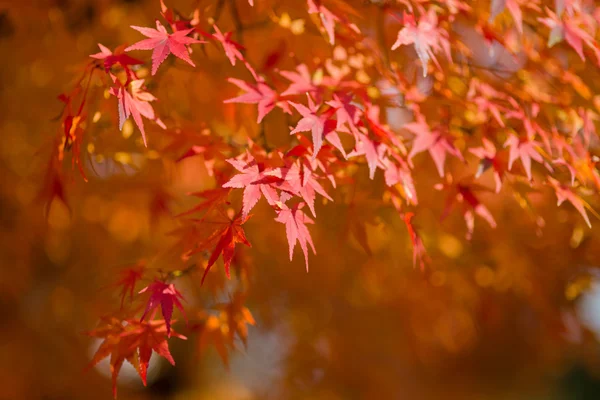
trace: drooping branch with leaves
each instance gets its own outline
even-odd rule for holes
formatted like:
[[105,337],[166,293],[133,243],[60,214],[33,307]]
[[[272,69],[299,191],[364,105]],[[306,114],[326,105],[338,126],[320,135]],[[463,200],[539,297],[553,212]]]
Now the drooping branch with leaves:
[[[176,164],[196,156],[203,161],[207,190],[188,194],[197,202],[186,211],[168,214],[177,227],[168,233],[170,246],[125,269],[111,286],[120,298],[120,308],[103,317],[90,335],[104,339],[91,364],[110,356],[115,398],[117,375],[125,359],[134,365],[144,383],[152,351],[174,363],[167,344],[171,337],[186,339],[172,328],[173,315],[187,323],[185,329],[200,331],[202,345],[213,343],[225,364],[238,338],[246,343],[247,325],[256,322],[243,302],[253,273],[260,274],[261,265],[253,266],[239,254],[252,246],[245,228],[259,202],[270,209],[270,216],[259,224],[279,224],[287,239],[290,261],[301,250],[307,272],[310,258],[319,256],[311,230],[320,225],[320,214],[339,203],[348,206],[348,232],[370,256],[371,252],[366,225],[369,210],[361,210],[363,171],[373,183],[375,207],[390,208],[405,227],[413,252],[411,267],[426,272],[436,261],[423,241],[418,215],[435,206],[419,202],[420,190],[440,191],[441,220],[454,213],[464,218],[465,243],[477,236],[479,229],[495,229],[501,223],[488,203],[513,195],[542,232],[545,220],[528,198],[535,192],[552,191],[559,206],[591,227],[600,189],[598,119],[600,102],[600,9],[594,1],[578,0],[543,1],[495,0],[488,2],[405,0],[358,1],[324,0],[290,1],[260,0],[214,0],[177,11],[162,0],[154,27],[131,26],[140,34],[138,43],[110,48],[100,43],[69,92],[58,97],[64,104],[59,131],[53,142],[44,197],[48,204],[56,197],[68,203],[65,194],[70,178],[61,165],[71,163],[71,179],[93,179],[97,156],[125,159],[122,152],[101,154],[103,136],[136,125],[145,160],[167,159]],[[211,314],[187,303],[177,288],[178,281],[199,271],[201,289],[217,292],[226,288],[214,267],[221,264],[228,279],[235,273],[234,295]],[[252,33],[282,37],[281,45],[267,55]],[[212,120],[199,121],[191,115],[208,101],[217,105]],[[174,72],[179,72],[190,85],[172,86]],[[169,209],[167,197],[156,200],[156,210]],[[177,103],[182,98],[191,99],[189,110]],[[156,94],[157,88],[163,88],[164,99]]]

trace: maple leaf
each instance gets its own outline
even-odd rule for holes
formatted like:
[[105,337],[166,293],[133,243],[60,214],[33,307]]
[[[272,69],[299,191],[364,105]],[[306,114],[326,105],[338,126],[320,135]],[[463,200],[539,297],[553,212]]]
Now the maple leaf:
[[339,95],[334,93],[332,100],[325,102],[327,104],[335,109],[337,120],[337,125],[336,129],[341,129],[344,125],[348,127],[352,133],[356,135],[358,132],[356,125],[362,114],[361,110],[356,105],[352,104],[352,95]]
[[307,93],[308,101],[308,108],[302,104],[291,102],[287,102],[291,105],[302,115],[302,117],[290,134],[294,134],[301,132],[311,131],[312,135],[313,149],[312,160],[316,158],[322,146],[324,137],[326,139],[346,156],[339,136],[329,121],[333,110],[319,115],[317,112],[319,108],[314,102],[311,96]]
[[513,18],[516,28],[521,35],[523,32],[522,12],[520,8],[519,4],[517,0],[492,0],[490,7],[490,15],[489,22],[492,22],[506,7]]
[[205,42],[186,36],[195,29],[187,29],[173,32],[172,34],[169,34],[164,26],[157,20],[155,29],[145,27],[133,26],[130,27],[138,31],[148,38],[126,48],[125,51],[140,50],[153,50],[152,57],[152,75],[155,75],[159,66],[166,58],[170,53],[194,67],[196,66],[191,59],[189,54],[188,45],[201,43]]
[[502,185],[502,178],[504,175],[506,169],[504,164],[497,155],[496,148],[492,142],[486,138],[482,138],[483,146],[481,147],[470,148],[469,151],[480,159],[480,164],[475,177],[478,178],[492,166],[496,188],[496,193],[500,192]]
[[205,322],[194,329],[202,330],[198,336],[198,348],[202,351],[211,343],[213,344],[226,369],[229,369],[229,359],[227,347],[232,345],[230,339],[228,331],[229,327],[222,323],[221,319],[214,315],[210,315],[203,317],[205,318]]
[[245,347],[247,347],[248,325],[255,325],[255,321],[251,313],[248,308],[244,306],[247,294],[240,291],[236,291],[228,303],[221,303],[214,306],[218,309],[222,310],[226,314],[230,344],[233,343],[236,333],[242,341]]
[[121,300],[120,307],[122,310],[125,298],[129,292],[130,301],[132,301],[136,283],[143,277],[144,269],[144,264],[139,264],[134,266],[126,269],[120,272],[121,278],[113,285],[118,287],[122,287],[121,292]]
[[109,49],[102,44],[98,43],[101,52],[90,55],[90,57],[98,60],[102,60],[106,73],[110,70],[112,66],[118,63],[127,70],[129,66],[143,64],[143,62],[128,55],[118,52],[114,53]]
[[400,183],[402,187],[402,191],[409,204],[417,205],[418,201],[413,179],[408,164],[398,157],[396,159],[397,163],[392,162],[389,158],[385,158],[382,162],[385,170],[384,173],[385,184],[390,187]]
[[229,204],[226,200],[231,190],[225,190],[219,187],[220,188],[211,189],[200,192],[192,193],[189,195],[203,199],[199,204],[188,210],[184,212],[177,215],[176,217],[184,216],[200,212],[204,212],[205,216],[209,214],[213,209],[222,204]]
[[288,112],[289,110],[286,106],[281,103],[277,103],[277,93],[272,89],[263,81],[259,81],[254,85],[244,81],[234,78],[229,78],[228,81],[234,84],[247,93],[245,93],[237,97],[225,100],[224,103],[233,103],[254,104],[258,104],[258,112],[257,123],[260,123],[267,114],[274,109],[277,104],[285,111]]
[[230,278],[230,265],[234,255],[235,246],[238,242],[252,248],[246,237],[244,231],[241,226],[247,221],[248,217],[241,218],[241,213],[240,213],[228,223],[224,229],[218,230],[207,240],[212,241],[215,237],[220,237],[209,259],[202,278],[201,283],[202,285],[209,271],[222,253],[223,258],[223,262],[227,278]]
[[277,198],[276,191],[270,186],[269,182],[264,181],[265,176],[261,167],[252,156],[248,152],[246,161],[231,159],[226,160],[240,173],[236,175],[223,185],[224,188],[244,188],[243,199],[243,207],[242,214],[243,218],[247,217],[250,211],[260,199],[262,194],[270,205],[274,205]]
[[155,320],[144,323],[136,321],[130,321],[126,331],[120,335],[124,338],[128,339],[134,343],[130,347],[138,348],[139,358],[139,374],[145,387],[147,383],[146,379],[149,362],[153,351],[167,360],[172,365],[176,364],[169,350],[167,338],[174,337],[185,340],[188,338],[170,329],[170,323],[165,320]]
[[579,196],[570,188],[551,177],[547,177],[548,182],[554,190],[557,197],[557,206],[559,206],[565,201],[569,201],[573,206],[581,215],[585,221],[588,227],[591,228],[591,223],[587,214],[586,209],[587,208],[593,212],[593,209]]
[[323,26],[328,36],[330,44],[333,45],[335,44],[335,23],[340,20],[338,17],[325,7],[320,4],[320,0],[307,0],[308,10],[308,14],[318,14],[321,20]]
[[484,112],[488,111],[491,114],[501,127],[505,127],[505,123],[500,115],[503,108],[493,102],[492,99],[505,99],[504,95],[496,90],[491,86],[477,79],[472,79],[470,85],[467,95],[467,99],[472,100],[476,105],[478,110]]
[[439,65],[434,53],[435,52],[443,51],[448,59],[451,60],[450,47],[448,36],[448,32],[443,29],[438,27],[438,18],[434,9],[430,8],[427,13],[421,16],[417,25],[414,15],[404,13],[404,20],[405,26],[399,31],[396,42],[392,46],[392,51],[403,45],[414,44],[415,49],[422,64],[423,72],[423,77],[427,76],[427,69],[428,61],[432,59],[439,69]]
[[[136,367],[145,386],[146,384],[146,373],[152,350],[166,359],[173,365],[175,364],[168,348],[166,324],[164,320],[156,320],[148,322],[140,322],[133,320],[127,320],[125,326],[121,320],[114,318],[103,318],[103,324],[98,328],[86,333],[90,336],[104,339],[86,369],[91,368],[103,359],[110,356],[110,367],[112,379],[113,397],[117,399],[117,378],[125,359]],[[187,338],[173,331],[172,336],[185,340]]]
[[[583,49],[584,42],[593,51],[597,59],[597,62],[600,67],[600,47],[595,43],[594,34],[596,29],[594,23],[590,23],[585,20],[586,12],[580,13],[577,16],[568,14],[561,17],[547,8],[545,9],[549,17],[537,19],[551,30],[548,41],[548,48],[564,39],[576,52],[582,60],[585,60]],[[587,31],[583,28],[587,28],[590,32]]]
[[296,67],[296,71],[279,71],[280,74],[291,82],[290,86],[285,91],[280,94],[283,96],[296,95],[308,93],[313,95],[319,91],[319,86],[314,81],[306,64],[301,64]]
[[377,166],[383,167],[380,160],[376,145],[368,136],[359,132],[356,143],[355,148],[352,152],[348,154],[348,159],[357,156],[364,155],[369,169],[369,178],[373,180]]
[[531,159],[539,163],[543,163],[543,158],[535,148],[539,146],[538,142],[524,138],[520,138],[515,135],[511,135],[505,142],[504,147],[509,147],[509,153],[508,170],[511,170],[514,162],[517,158],[519,158],[525,170],[527,178],[531,181],[532,180],[531,171]]
[[117,378],[123,364],[126,359],[133,365],[138,365],[138,356],[132,348],[132,344],[130,340],[123,340],[121,334],[125,332],[125,328],[120,320],[113,318],[103,320],[105,324],[94,330],[86,333],[90,336],[104,339],[94,355],[91,361],[86,368],[87,370],[94,366],[106,357],[110,356],[110,368],[112,380],[112,385],[113,397],[117,399]]
[[145,147],[147,143],[142,117],[143,116],[157,123],[161,128],[166,129],[166,127],[162,121],[156,117],[150,102],[157,100],[152,94],[144,90],[143,86],[144,80],[134,80],[129,83],[130,92],[126,87],[121,85],[115,86],[110,89],[110,93],[118,98],[119,127],[121,131],[125,122],[130,116],[132,116],[142,135]]
[[305,201],[314,216],[316,216],[314,204],[317,193],[331,201],[334,201],[325,191],[315,177],[313,170],[305,163],[300,164],[297,161],[288,167],[276,168],[265,173],[265,175],[279,178],[282,182],[276,182],[277,187],[288,192],[298,195]]
[[185,315],[181,301],[183,297],[179,291],[175,288],[174,284],[169,284],[155,279],[155,281],[143,289],[139,293],[149,292],[150,296],[145,311],[139,321],[143,321],[147,314],[160,306],[162,314],[166,324],[167,335],[170,336],[171,328],[171,320],[174,306],[176,307]]
[[447,182],[443,184],[436,184],[434,187],[438,190],[442,190],[448,193],[444,210],[440,219],[445,219],[456,201],[464,204],[462,212],[467,228],[467,232],[466,236],[467,240],[471,240],[474,229],[474,216],[473,212],[483,218],[492,228],[496,228],[497,225],[492,215],[485,205],[481,203],[475,195],[473,191],[488,191],[489,189],[483,186],[470,182],[470,178],[466,179],[462,182],[453,184],[451,177],[447,177]]
[[302,210],[304,203],[298,203],[290,208],[284,203],[289,197],[282,195],[280,202],[277,203],[279,209],[277,213],[276,221],[285,224],[286,228],[286,234],[288,242],[290,261],[293,259],[293,250],[298,241],[304,255],[307,273],[308,271],[308,245],[310,245],[314,255],[316,252],[311,237],[306,224],[312,224],[315,222],[307,216]]
[[407,154],[406,148],[396,135],[390,130],[388,126],[381,123],[380,120],[380,110],[379,106],[368,104],[364,116],[370,129],[380,140],[384,140],[388,143],[398,148],[403,155]]
[[420,270],[423,271],[425,267],[425,263],[426,259],[428,259],[425,247],[420,236],[417,232],[412,221],[415,213],[409,212],[404,214],[403,218],[409,234],[411,241],[413,249],[413,268],[415,268],[418,260],[419,260]]
[[437,130],[432,131],[429,126],[421,116],[416,122],[405,124],[403,127],[416,135],[410,152],[408,156],[410,161],[417,154],[427,150],[434,161],[440,177],[444,177],[444,166],[447,153],[453,155],[463,161],[462,153],[451,143],[450,139]]
[[236,64],[236,59],[243,61],[244,57],[240,51],[244,49],[244,47],[238,43],[231,40],[232,32],[226,32],[224,35],[217,26],[215,23],[212,27],[215,29],[215,33],[213,37],[220,42],[224,50],[226,55],[233,66]]
[[319,17],[329,39],[329,43],[334,46],[335,42],[335,23],[342,23],[356,33],[360,32],[356,25],[348,22],[346,18],[342,19],[344,15],[352,14],[357,15],[356,11],[351,7],[342,1],[337,2],[338,8],[344,8],[342,9],[339,16],[335,14],[321,4],[321,0],[307,0],[308,10],[308,14],[318,14]]

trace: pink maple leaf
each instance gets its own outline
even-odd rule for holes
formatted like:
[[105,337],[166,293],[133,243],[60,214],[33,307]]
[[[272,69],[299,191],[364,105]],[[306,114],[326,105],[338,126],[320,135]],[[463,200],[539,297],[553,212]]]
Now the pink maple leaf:
[[289,87],[285,91],[281,93],[282,96],[295,95],[309,93],[316,93],[319,89],[317,84],[313,80],[308,68],[305,64],[301,64],[296,67],[296,71],[282,71],[278,72],[285,78],[288,79],[291,83]]
[[376,145],[368,136],[359,132],[356,143],[355,148],[352,152],[348,154],[348,158],[357,156],[364,155],[369,169],[369,175],[370,179],[374,179],[375,171],[378,166],[384,168],[380,160]]
[[386,157],[382,162],[385,168],[384,175],[385,182],[388,187],[390,187],[400,183],[404,191],[407,200],[410,204],[417,205],[418,201],[413,179],[408,164],[398,157],[395,157],[396,163]]
[[505,170],[505,165],[501,162],[497,156],[496,146],[489,140],[486,138],[482,138],[483,146],[469,149],[470,152],[480,159],[480,164],[475,177],[478,178],[491,167],[493,168],[494,178],[496,187],[495,190],[497,194],[500,191],[502,186],[502,180]]
[[339,95],[334,93],[332,100],[326,102],[326,104],[332,107],[336,110],[337,125],[336,129],[341,129],[345,124],[351,132],[356,135],[358,133],[356,125],[362,114],[361,110],[356,105],[352,104],[352,95]]
[[557,197],[557,205],[559,206],[565,201],[569,201],[573,206],[581,215],[584,219],[587,225],[591,228],[591,223],[585,209],[588,205],[570,188],[551,177],[547,177],[548,181],[554,190]]
[[188,45],[205,42],[186,36],[195,29],[188,29],[176,31],[171,34],[169,34],[164,26],[158,21],[156,21],[156,29],[136,26],[130,26],[149,38],[138,42],[135,44],[126,48],[126,51],[139,50],[153,50],[152,57],[152,75],[154,75],[160,65],[170,53],[180,59],[195,67],[195,65],[191,59],[189,53]]
[[176,307],[185,315],[181,301],[183,297],[179,291],[175,289],[174,285],[156,280],[154,282],[140,291],[139,293],[150,292],[150,297],[145,310],[139,321],[143,321],[147,314],[160,306],[162,314],[166,324],[167,332],[167,336],[170,336],[172,315],[174,306]]
[[313,149],[312,159],[315,159],[323,143],[323,139],[327,140],[345,156],[346,155],[338,135],[333,125],[334,121],[329,120],[333,112],[326,112],[322,114],[317,114],[319,107],[314,102],[310,95],[307,94],[308,100],[308,107],[298,103],[292,102],[287,102],[291,105],[302,115],[302,117],[290,134],[295,134],[299,132],[304,132],[311,131],[312,135]]
[[286,228],[287,241],[288,239],[290,262],[293,258],[293,250],[298,241],[304,255],[307,273],[308,271],[308,245],[310,245],[314,255],[316,251],[306,224],[312,224],[315,222],[307,216],[302,210],[304,203],[299,203],[290,208],[284,203],[290,196],[282,195],[282,201],[278,202],[279,210],[277,213],[276,221],[285,224]]
[[226,55],[234,67],[236,63],[236,58],[242,61],[245,59],[240,51],[245,48],[236,42],[231,40],[232,32],[226,32],[224,35],[217,26],[216,24],[213,26],[215,30],[214,38],[220,42],[224,50]]
[[462,155],[458,149],[451,143],[450,139],[444,136],[440,131],[436,130],[432,131],[423,118],[419,118],[418,121],[407,124],[403,127],[416,135],[410,152],[408,156],[410,161],[417,154],[427,150],[434,161],[440,177],[444,177],[444,166],[446,158],[446,154],[450,154],[462,160]]
[[540,153],[535,149],[540,145],[538,142],[524,138],[520,138],[515,135],[511,135],[505,142],[504,147],[509,147],[509,153],[508,170],[511,170],[514,162],[517,158],[519,158],[525,170],[527,178],[531,181],[532,180],[531,171],[531,159],[539,163],[543,163],[543,159]]
[[424,78],[427,74],[427,69],[428,61],[432,59],[439,69],[439,64],[434,53],[443,51],[448,59],[451,60],[450,46],[448,32],[443,29],[438,27],[438,18],[434,9],[430,8],[427,13],[421,16],[417,25],[414,15],[404,13],[404,18],[405,26],[399,31],[396,42],[393,44],[391,49],[394,50],[402,45],[414,44],[415,49],[422,64]]
[[321,5],[319,0],[307,0],[308,9],[308,13],[311,14],[317,13],[319,15],[322,24],[328,36],[330,44],[333,45],[335,44],[335,23],[339,21],[339,17],[338,17],[325,7]]
[[[225,100],[224,103],[233,103],[254,104],[258,104],[258,112],[257,123],[260,123],[267,114],[274,109],[277,104],[277,93],[261,80],[254,85],[249,83],[235,78],[230,78],[227,80],[246,92],[237,97]],[[283,104],[279,104],[284,111],[289,112],[289,108]]]
[[270,186],[269,177],[263,173],[263,169],[248,152],[246,161],[234,159],[227,160],[236,170],[240,172],[223,185],[224,188],[244,188],[243,199],[243,211],[242,213],[243,219],[246,219],[251,210],[263,195],[268,203],[274,205],[277,199],[277,192]]
[[[564,15],[560,17],[549,9],[545,9],[549,17],[543,18],[538,18],[539,22],[551,29],[547,45],[550,47],[564,39],[575,51],[583,61],[585,57],[583,50],[584,43],[593,51],[597,59],[598,64],[600,65],[600,49],[594,41],[595,24],[591,24],[585,20],[585,12],[577,15]],[[586,31],[583,27],[587,27],[591,32]]]
[[501,116],[501,111],[503,108],[494,102],[495,99],[503,99],[505,96],[493,88],[492,86],[477,79],[472,79],[467,95],[467,99],[472,100],[480,111],[484,112],[488,112],[491,114],[501,127],[505,127],[505,123]]
[[296,162],[287,167],[274,169],[265,173],[265,175],[279,178],[283,182],[276,184],[280,189],[300,196],[304,200],[315,217],[316,215],[314,204],[317,193],[331,201],[334,201],[327,193],[316,178],[314,173],[309,166],[304,163],[300,164]]
[[143,89],[144,79],[130,81],[129,85],[130,91],[124,86],[120,85],[111,88],[110,93],[118,98],[119,125],[121,131],[126,120],[132,116],[141,133],[145,145],[147,146],[147,142],[143,123],[142,116],[154,121],[162,128],[167,129],[161,120],[156,117],[150,102],[157,100],[154,96]]

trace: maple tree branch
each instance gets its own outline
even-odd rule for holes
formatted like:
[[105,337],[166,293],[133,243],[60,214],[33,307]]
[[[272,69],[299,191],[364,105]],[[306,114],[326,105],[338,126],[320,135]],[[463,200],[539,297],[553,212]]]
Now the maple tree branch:
[[384,59],[385,66],[389,68],[389,55],[388,50],[386,44],[384,26],[385,28],[385,8],[382,4],[382,6],[378,7],[377,17],[376,21],[377,29],[377,40]]
[[198,266],[198,262],[193,264],[185,268],[180,270],[170,271],[167,275],[167,276],[166,280],[171,281],[183,276],[187,275],[194,271]]
[[243,36],[244,26],[242,22],[240,17],[238,8],[237,7],[236,0],[230,0],[231,12],[235,27],[236,41],[242,45],[243,45]]
[[217,4],[215,9],[215,13],[213,17],[213,24],[216,24],[218,20],[219,20],[222,13],[222,11],[224,7],[225,0],[219,0]]
[[262,140],[263,144],[264,147],[267,152],[268,153],[272,151],[273,150],[271,146],[268,143],[264,121],[262,121],[260,125],[260,136]]

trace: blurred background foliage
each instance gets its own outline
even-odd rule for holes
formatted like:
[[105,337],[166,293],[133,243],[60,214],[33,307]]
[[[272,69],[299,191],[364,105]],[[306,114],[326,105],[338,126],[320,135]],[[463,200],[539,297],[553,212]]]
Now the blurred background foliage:
[[[379,182],[369,182],[366,171],[360,171],[354,212],[342,203],[318,205],[319,223],[311,228],[318,252],[307,275],[300,256],[289,263],[282,225],[274,223],[267,207],[259,207],[246,230],[253,247],[238,254],[253,265],[247,304],[257,322],[250,330],[248,347],[232,354],[228,372],[214,349],[198,347],[198,336],[180,322],[176,325],[189,341],[170,341],[176,364],[174,368],[154,357],[145,390],[131,369],[121,372],[119,392],[120,399],[440,399],[595,399],[600,397],[600,279],[599,222],[589,231],[575,211],[555,207],[555,198],[547,191],[529,198],[546,222],[540,237],[535,219],[529,218],[513,195],[482,196],[499,223],[495,231],[479,223],[472,242],[465,242],[463,221],[458,213],[440,223],[439,193],[431,189],[437,175],[432,167],[416,181],[422,209],[417,221],[432,262],[424,272],[412,268],[412,250],[401,220],[393,210],[372,207]],[[114,119],[101,117],[86,143],[88,184],[68,168],[65,202],[55,198],[46,211],[39,195],[45,184],[47,164],[62,105],[55,97],[70,88],[90,54],[97,52],[97,41],[111,47],[140,39],[128,25],[149,26],[158,14],[158,0],[13,0],[0,2],[0,183],[0,373],[1,399],[107,399],[111,397],[107,362],[84,374],[83,370],[98,344],[83,334],[119,301],[105,290],[123,264],[131,264],[171,244],[164,234],[175,226],[163,204],[175,213],[194,203],[183,194],[215,185],[200,161],[193,158],[177,165],[151,150],[161,142],[160,131],[149,131],[150,151],[142,148],[138,132],[129,124],[120,133]],[[257,136],[254,114],[221,102],[236,93],[225,77],[239,74],[207,46],[196,73],[183,64],[170,68],[153,91],[160,100],[154,107],[165,122],[214,129],[229,135]],[[298,58],[326,55],[327,50],[280,32],[262,33],[259,24],[244,35],[249,58],[259,63],[280,48],[293,48]],[[199,287],[200,277],[193,274],[177,281],[190,306],[207,307],[218,302],[218,296]],[[365,219],[371,257],[349,233],[358,215]],[[295,21],[294,30],[315,29],[309,20],[305,25]],[[287,138],[272,134],[273,145],[285,144]],[[224,286],[222,270],[209,276]],[[244,18],[251,20],[253,11],[241,4]],[[171,5],[189,11],[189,2],[179,1]],[[282,125],[275,115],[266,124],[275,127]],[[296,61],[288,60],[280,66],[291,69]],[[306,16],[299,11],[289,21]],[[213,2],[203,1],[207,11]]]

